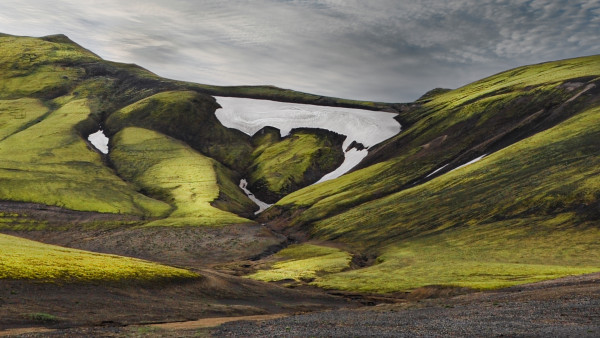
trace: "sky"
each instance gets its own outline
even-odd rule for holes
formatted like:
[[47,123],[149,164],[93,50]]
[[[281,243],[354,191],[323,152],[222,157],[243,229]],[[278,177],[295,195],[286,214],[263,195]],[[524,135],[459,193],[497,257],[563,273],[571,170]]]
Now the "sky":
[[1,0],[0,5],[0,32],[14,35],[41,36],[61,33],[107,60],[138,64],[163,77],[215,85],[271,85],[324,95],[355,99],[391,102],[411,102],[435,87],[456,88],[482,78],[517,66],[586,55],[600,54],[600,0],[460,0],[444,1],[422,0],[130,0]]

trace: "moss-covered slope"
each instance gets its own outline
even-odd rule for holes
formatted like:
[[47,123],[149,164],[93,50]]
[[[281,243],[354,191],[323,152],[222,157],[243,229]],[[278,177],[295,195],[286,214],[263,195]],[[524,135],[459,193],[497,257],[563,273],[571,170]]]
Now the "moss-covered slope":
[[34,280],[46,282],[84,282],[140,280],[144,281],[197,278],[201,276],[189,271],[182,269],[170,267],[133,258],[94,253],[45,244],[8,235],[0,234],[0,263],[0,279],[19,279]]
[[[600,187],[599,183],[600,133],[600,55],[526,67],[500,74],[454,91],[434,93],[402,118],[413,120],[407,130],[379,147],[371,158],[373,164],[335,180],[300,190],[285,197],[271,213],[272,218],[278,212],[289,216],[293,210],[304,210],[290,220],[295,229],[302,229],[316,238],[343,242],[357,252],[378,256],[374,266],[321,277],[315,283],[321,287],[378,292],[393,292],[434,284],[487,288],[494,288],[587,272],[600,271]],[[450,170],[484,154],[490,154],[478,162],[452,172]]]
[[[135,191],[136,186],[123,181],[104,165],[102,157],[86,144],[85,137],[102,126],[106,128],[110,136],[129,126],[154,130],[182,141],[201,153],[222,163],[217,171],[221,192],[229,191],[212,204],[222,209],[235,212],[248,209],[249,201],[230,197],[238,193],[236,182],[251,165],[253,148],[250,137],[238,131],[224,128],[213,114],[218,105],[213,98],[203,93],[226,96],[230,95],[309,103],[367,107],[371,109],[382,109],[390,105],[328,98],[267,86],[245,87],[221,87],[180,82],[161,78],[137,66],[105,61],[61,35],[40,38],[18,37],[2,35],[0,40],[0,156],[2,184],[0,188],[0,199],[43,203],[79,210],[134,214],[142,216],[157,217],[168,213],[169,205],[144,196]],[[34,192],[32,186],[40,187]]]
[[214,114],[215,110],[219,107],[214,98],[198,93],[190,91],[170,91],[159,93],[129,105],[111,114],[106,121],[106,127],[111,135],[128,126],[135,126],[155,130],[178,139],[187,143],[204,154],[214,158],[224,164],[241,172],[249,165],[252,148],[249,137],[242,132],[222,126]]
[[149,194],[163,200],[168,201],[173,205],[174,209],[167,218],[152,222],[147,225],[185,226],[208,225],[213,226],[252,222],[229,212],[223,211],[210,205],[221,196],[238,203],[234,204],[243,207],[235,211],[242,214],[249,214],[253,209],[253,205],[241,191],[225,190],[232,195],[225,195],[221,189],[218,180],[217,170],[222,170],[217,162],[195,151],[182,142],[151,130],[130,127],[122,130],[114,136],[112,142],[113,146],[110,158],[119,174],[127,180],[136,184]]
[[[279,211],[299,209],[305,210],[296,223],[308,223],[331,216],[360,204],[407,188],[430,179],[478,157],[495,151],[555,125],[591,106],[598,105],[600,88],[600,55],[524,67],[499,74],[453,91],[444,91],[423,102],[418,102],[409,110],[400,115],[405,128],[402,133],[374,148],[358,170],[337,179],[303,189],[287,196],[278,202]],[[443,167],[436,175],[426,176]]]
[[[164,214],[170,209],[167,204],[147,197],[136,192],[134,187],[124,182],[103,164],[101,157],[89,147],[76,130],[76,125],[87,119],[90,113],[87,99],[70,100],[58,109],[46,115],[41,122],[31,125],[25,124],[21,130],[0,141],[0,199],[15,201],[33,202],[60,206],[75,210],[144,215],[156,217]],[[39,107],[40,102],[30,99],[25,101],[31,104],[33,117]]]
[[290,193],[318,181],[321,177],[337,168],[344,160],[344,154],[342,147],[345,136],[324,130],[314,129],[294,129],[282,140],[279,135],[279,131],[273,128],[265,128],[253,136],[253,143],[255,147],[252,164],[249,169],[249,186],[251,191],[264,201],[274,203],[281,198]]

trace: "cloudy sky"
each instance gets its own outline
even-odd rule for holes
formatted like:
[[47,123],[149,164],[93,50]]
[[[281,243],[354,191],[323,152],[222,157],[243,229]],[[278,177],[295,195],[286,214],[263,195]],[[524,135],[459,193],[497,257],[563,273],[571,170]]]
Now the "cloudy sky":
[[218,85],[267,84],[309,92],[341,97],[396,102],[412,101],[433,87],[455,88],[491,74],[520,65],[600,53],[600,0],[451,0],[199,0],[1,0],[0,5],[0,32],[17,35],[39,36],[62,33],[106,59],[139,64],[160,75],[171,78]]

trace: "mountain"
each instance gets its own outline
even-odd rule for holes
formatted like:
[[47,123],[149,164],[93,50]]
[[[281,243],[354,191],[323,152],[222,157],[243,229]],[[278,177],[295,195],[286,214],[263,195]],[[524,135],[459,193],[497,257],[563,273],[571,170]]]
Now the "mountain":
[[[219,87],[164,79],[137,66],[106,61],[61,35],[39,38],[0,36],[0,245],[0,301],[12,299],[0,312],[0,324],[18,327],[31,324],[32,317],[14,315],[20,311],[56,312],[63,326],[92,325],[115,318],[122,324],[150,321],[178,321],[210,316],[251,315],[351,306],[337,295],[348,292],[367,303],[430,287],[484,290],[600,271],[600,55],[522,66],[455,89],[434,89],[412,103],[365,102],[318,96],[270,86]],[[295,103],[282,118],[311,120],[325,116],[329,122],[318,129],[312,124],[286,130],[265,126],[252,133],[224,126],[217,113],[224,101],[219,96]],[[375,139],[368,119],[386,136],[369,144],[333,128],[337,124],[365,130],[369,141]],[[359,164],[340,177],[317,182],[358,154]],[[100,152],[87,137],[101,130],[109,139],[108,153]],[[294,108],[307,105],[338,108],[337,115],[324,109],[315,115]],[[117,310],[107,311],[115,293],[124,295]],[[274,205],[260,213],[255,198]],[[89,304],[80,304],[72,294],[88,294]],[[136,318],[139,303],[148,305],[148,314]],[[19,294],[30,294],[25,303],[12,300]],[[86,318],[84,308],[102,309]],[[168,298],[163,309],[155,305]]]

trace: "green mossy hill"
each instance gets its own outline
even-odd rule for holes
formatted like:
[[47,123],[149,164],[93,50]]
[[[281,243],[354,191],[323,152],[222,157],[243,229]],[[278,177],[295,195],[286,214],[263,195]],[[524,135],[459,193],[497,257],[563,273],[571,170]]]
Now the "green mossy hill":
[[374,292],[390,292],[413,289],[425,285],[438,284],[486,289],[502,287],[570,275],[600,271],[600,146],[600,106],[584,111],[553,127],[498,151],[473,164],[440,176],[425,183],[360,205],[311,224],[311,235],[321,239],[334,239],[363,252],[379,255],[376,264],[367,268],[324,276],[317,281],[321,287]]
[[[405,111],[402,118],[410,122],[402,133],[373,149],[362,168],[337,179],[302,189],[285,197],[263,215],[263,220],[287,216],[290,232],[305,229],[316,239],[341,241],[357,252],[379,257],[372,267],[319,277],[318,283],[321,287],[376,292],[393,292],[433,284],[493,288],[600,270],[599,226],[600,222],[599,148],[597,144],[600,137],[600,55],[523,67],[499,74],[456,90],[438,92]],[[455,171],[449,171],[485,154],[490,154],[480,161]]]
[[[163,79],[137,66],[106,61],[61,35],[36,38],[0,35],[0,164],[0,198],[13,201],[26,201],[53,205],[78,210],[133,214],[150,217],[163,216],[171,210],[167,204],[144,196],[135,191],[136,186],[123,181],[104,165],[103,158],[86,144],[86,136],[106,124],[112,135],[129,126],[152,129],[185,142],[202,153],[215,159],[223,164],[217,172],[222,195],[213,203],[226,211],[247,210],[247,202],[236,197],[232,199],[235,183],[251,164],[253,148],[247,135],[221,126],[214,115],[217,103],[205,93],[213,95],[264,98],[283,101],[358,107],[372,109],[387,109],[391,105],[329,98],[267,86],[233,87],[210,86]],[[76,105],[80,106],[75,113],[71,112]]]
[[97,61],[98,57],[86,50],[72,43],[60,43],[33,38],[6,36],[0,36],[0,99],[16,99],[28,96],[45,99],[60,96],[68,92],[75,82],[85,77],[85,69],[79,65],[83,63]]
[[196,278],[201,278],[198,274],[182,269],[170,267],[137,259],[112,255],[101,254],[55,246],[11,236],[0,234],[0,279],[23,280],[33,280],[47,282],[118,282],[135,280],[142,281],[171,280],[178,280]]
[[219,122],[214,113],[219,106],[213,98],[206,95],[190,91],[170,91],[156,94],[125,107],[111,114],[106,121],[106,127],[111,135],[128,126],[135,126],[155,130],[183,141],[204,154],[211,157],[240,172],[249,165],[252,148],[249,137],[243,133],[237,130],[226,128]]
[[217,226],[230,224],[253,223],[249,220],[214,207],[210,204],[220,198],[235,201],[231,206],[240,206],[235,212],[242,214],[251,214],[255,207],[242,191],[231,189],[233,182],[226,184],[229,189],[221,190],[218,180],[219,176],[223,179],[225,175],[216,173],[224,169],[215,161],[197,152],[184,143],[154,131],[131,127],[122,130],[114,136],[112,142],[113,146],[110,158],[118,173],[127,180],[137,185],[148,194],[162,200],[168,201],[174,208],[167,218],[148,223],[152,226]]
[[252,154],[253,158],[252,164],[249,170],[249,188],[258,198],[270,203],[274,203],[285,195],[316,182],[323,176],[339,167],[344,160],[344,153],[341,145],[346,137],[330,131],[318,129],[294,129],[282,140],[279,135],[279,131],[273,128],[266,128],[256,133],[252,140],[256,148]]
[[[397,192],[428,180],[482,155],[491,153],[558,124],[570,117],[599,104],[600,82],[600,55],[524,67],[502,73],[456,90],[438,94],[429,101],[402,114],[403,119],[412,121],[402,133],[374,148],[358,169],[337,179],[302,189],[283,198],[264,218],[273,217],[282,212],[292,212],[297,209],[306,210],[292,221],[294,225],[311,223],[334,215],[366,202]],[[430,177],[426,176],[443,167],[445,168]]]
[[90,113],[88,101],[84,99],[74,100],[65,99],[66,103],[53,111],[48,111],[39,100],[29,98],[1,101],[0,106],[14,108],[13,113],[0,114],[0,123],[6,123],[9,127],[1,130],[5,136],[0,142],[0,200],[32,202],[59,206],[75,210],[130,214],[156,217],[165,214],[170,208],[167,204],[147,197],[136,192],[133,186],[124,182],[105,166],[100,155],[92,150],[76,130],[77,125],[87,120]]

